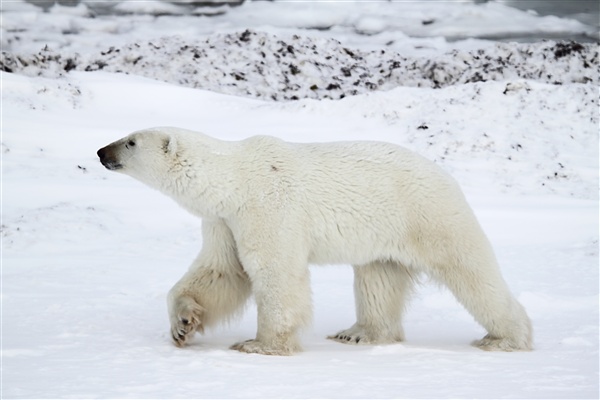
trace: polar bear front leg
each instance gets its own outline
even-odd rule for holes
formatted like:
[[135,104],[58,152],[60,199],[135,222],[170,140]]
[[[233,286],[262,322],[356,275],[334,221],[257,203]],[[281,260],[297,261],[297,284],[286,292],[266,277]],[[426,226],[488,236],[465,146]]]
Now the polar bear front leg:
[[185,345],[193,336],[195,332],[203,332],[204,328],[216,325],[220,322],[226,321],[240,311],[251,294],[251,284],[249,278],[243,270],[237,256],[236,245],[230,230],[222,220],[204,220],[203,225],[203,238],[204,244],[202,250],[190,267],[187,273],[178,281],[170,291],[168,297],[168,307],[171,326],[171,335],[175,344],[180,347]]
[[290,355],[301,350],[298,338],[298,330],[311,322],[312,310],[309,274],[307,262],[289,254],[272,258],[266,262],[262,252],[251,252],[241,257],[244,267],[251,279],[258,312],[258,326],[256,338],[235,344],[230,348],[243,352],[270,355]]

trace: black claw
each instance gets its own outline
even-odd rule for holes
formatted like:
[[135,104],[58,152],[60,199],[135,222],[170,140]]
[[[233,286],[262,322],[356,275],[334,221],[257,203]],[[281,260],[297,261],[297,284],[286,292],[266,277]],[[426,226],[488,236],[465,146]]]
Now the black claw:
[[189,320],[188,320],[184,318],[182,318],[181,321],[184,325],[188,325],[189,324]]
[[355,340],[356,343],[360,343],[358,342],[362,339],[359,337],[358,336]]
[[346,341],[350,341],[351,339],[351,337],[346,336],[345,339]]

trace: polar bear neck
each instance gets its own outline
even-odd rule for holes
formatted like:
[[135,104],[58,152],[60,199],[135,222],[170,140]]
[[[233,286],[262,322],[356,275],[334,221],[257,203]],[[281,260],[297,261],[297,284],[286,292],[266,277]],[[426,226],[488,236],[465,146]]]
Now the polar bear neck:
[[177,147],[172,157],[168,160],[167,179],[158,179],[158,189],[173,199],[184,208],[198,217],[227,216],[234,208],[232,193],[236,193],[236,177],[231,168],[231,158],[235,158],[236,146],[235,142],[224,142],[203,135],[196,134],[192,135],[175,135],[173,139],[177,141]]

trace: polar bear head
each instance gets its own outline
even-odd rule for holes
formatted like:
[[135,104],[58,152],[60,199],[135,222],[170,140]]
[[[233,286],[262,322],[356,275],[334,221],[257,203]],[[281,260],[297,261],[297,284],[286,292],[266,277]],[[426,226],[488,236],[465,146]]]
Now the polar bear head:
[[125,174],[173,198],[182,206],[197,215],[213,215],[223,209],[234,191],[230,183],[235,179],[230,176],[236,172],[227,166],[231,164],[228,156],[231,152],[231,142],[223,142],[197,132],[171,127],[158,127],[135,132],[98,150],[97,154],[102,164],[109,170]]
[[123,173],[158,189],[167,177],[168,172],[177,164],[177,137],[168,130],[162,127],[135,132],[98,150],[97,154],[102,164],[109,170]]

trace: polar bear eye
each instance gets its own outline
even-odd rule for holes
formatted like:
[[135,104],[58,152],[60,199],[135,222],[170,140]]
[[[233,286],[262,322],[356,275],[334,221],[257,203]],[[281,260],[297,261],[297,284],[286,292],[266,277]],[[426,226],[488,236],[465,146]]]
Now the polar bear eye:
[[135,142],[133,140],[129,140],[127,144],[132,147],[135,146]]

